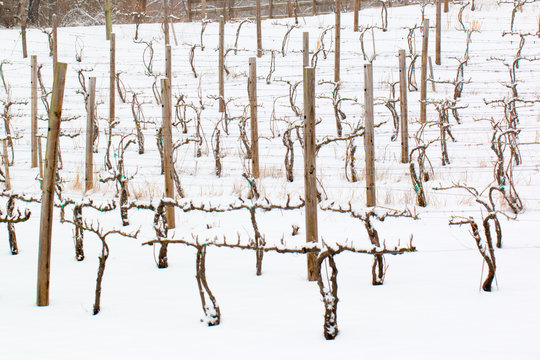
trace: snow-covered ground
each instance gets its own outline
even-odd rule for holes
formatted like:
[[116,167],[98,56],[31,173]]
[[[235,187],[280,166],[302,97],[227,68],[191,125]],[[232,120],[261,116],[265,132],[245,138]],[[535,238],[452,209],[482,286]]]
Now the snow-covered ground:
[[[415,207],[415,191],[411,183],[408,164],[400,164],[400,141],[391,142],[392,117],[382,101],[390,95],[389,82],[398,81],[398,49],[408,49],[408,29],[422,23],[420,5],[388,8],[388,31],[368,30],[364,36],[366,55],[373,56],[372,35],[375,39],[375,123],[387,121],[374,131],[378,204],[395,209],[414,208],[420,219],[389,219],[374,224],[388,247],[407,243],[411,234],[417,252],[387,257],[388,268],[384,286],[371,286],[371,255],[346,253],[335,256],[338,268],[338,337],[333,341],[323,340],[323,305],[317,284],[306,281],[306,256],[265,253],[262,276],[255,276],[255,252],[209,247],[206,261],[208,282],[221,308],[222,324],[210,328],[199,321],[203,316],[195,276],[195,249],[181,245],[169,245],[168,269],[157,269],[155,262],[159,249],[140,245],[154,238],[152,211],[131,209],[129,213],[131,224],[126,231],[142,228],[137,240],[111,236],[100,314],[92,316],[96,273],[101,244],[93,234],[85,233],[85,261],[74,260],[73,226],[59,221],[57,208],[53,231],[50,307],[40,308],[35,305],[39,219],[40,205],[17,202],[17,208],[32,210],[31,220],[16,225],[20,255],[10,255],[5,224],[0,224],[0,359],[188,358],[257,359],[349,358],[412,359],[540,359],[537,334],[540,326],[540,245],[536,233],[540,218],[540,156],[540,104],[539,61],[528,61],[540,56],[539,37],[527,35],[517,73],[519,97],[530,102],[518,108],[522,164],[514,168],[515,185],[525,208],[513,221],[500,216],[503,232],[503,248],[496,249],[497,281],[492,294],[479,291],[483,261],[467,226],[448,227],[449,216],[472,216],[480,223],[483,209],[462,190],[437,191],[432,188],[459,182],[482,190],[493,182],[494,153],[490,148],[492,130],[489,118],[503,119],[503,108],[483,103],[510,95],[508,68],[492,56],[511,62],[518,50],[520,36],[502,33],[510,30],[511,5],[486,2],[463,11],[464,25],[473,31],[462,97],[458,101],[461,125],[450,116],[451,131],[457,142],[448,141],[449,165],[442,166],[439,141],[427,149],[433,169],[432,179],[424,184],[428,207]],[[174,24],[178,45],[173,45],[173,95],[198,108],[202,99],[202,157],[195,157],[195,143],[184,144],[175,152],[176,166],[187,200],[224,206],[249,193],[249,184],[241,175],[248,167],[239,138],[239,125],[247,104],[247,60],[256,54],[255,23],[242,24],[236,53],[231,50],[225,60],[230,73],[224,84],[229,116],[224,120],[217,107],[218,23],[208,23],[203,36],[204,51],[196,47],[194,65],[199,77],[195,78],[188,58],[191,47],[200,43],[201,23]],[[310,48],[331,50],[325,60],[321,51],[316,65],[316,81],[333,81],[333,29],[329,29],[321,42],[320,35],[334,23],[334,15],[300,19],[282,52],[283,37],[295,19],[263,21],[263,58],[257,58],[261,177],[257,188],[274,203],[284,203],[287,193],[293,200],[304,193],[302,148],[295,136],[294,182],[286,182],[282,136],[288,126],[302,123],[289,106],[289,85],[301,80],[302,32],[310,31]],[[108,103],[109,46],[102,27],[59,28],[59,61],[68,63],[63,116],[76,118],[62,124],[62,131],[80,136],[61,138],[63,167],[58,173],[64,181],[64,196],[78,201],[83,196],[86,110],[76,70],[85,69],[84,77],[96,76],[100,126],[99,153],[95,155],[96,180],[104,165]],[[145,43],[133,43],[134,25],[115,25],[117,48],[117,70],[131,100],[135,92],[145,114],[145,154],[139,155],[135,144],[126,151],[127,175],[135,175],[130,182],[130,198],[146,201],[164,196],[155,136],[162,114],[151,89],[155,78],[144,73]],[[322,147],[317,158],[317,175],[325,205],[353,205],[359,212],[365,211],[363,137],[355,139],[358,183],[345,179],[346,142],[335,142]],[[343,101],[344,134],[363,121],[363,59],[358,33],[352,32],[352,14],[342,14],[341,97],[352,99]],[[192,234],[254,236],[247,209],[217,214],[177,211],[177,228],[169,238],[187,238]],[[11,172],[13,192],[40,195],[36,168],[30,168],[30,105],[12,105],[15,157]],[[0,62],[13,101],[30,101],[30,61],[21,57],[20,33],[15,30],[0,30]],[[433,66],[435,80],[454,81],[459,58],[464,57],[466,33],[459,30],[458,14],[462,4],[450,4],[450,13],[443,13],[442,64]],[[319,210],[319,236],[327,242],[350,243],[359,248],[371,249],[363,223],[345,214]],[[300,227],[298,237],[287,236],[290,247],[304,242],[304,209],[257,211],[258,227],[271,245],[290,233],[292,224]],[[317,84],[317,137],[336,136],[331,84]],[[46,88],[52,85],[52,66],[45,33],[31,28],[28,33],[29,54],[37,54]],[[153,70],[156,76],[164,73],[163,35],[158,24],[141,25],[140,38],[153,42],[154,57]],[[535,34],[538,30],[539,3],[531,3],[516,13],[514,32]],[[115,136],[135,131],[131,105],[117,99]],[[89,222],[98,220],[105,229],[122,228],[118,209],[108,214],[85,208],[83,215]],[[419,91],[409,93],[410,145],[419,126]],[[113,200],[116,192],[114,183],[98,183],[87,195],[97,201]],[[223,177],[216,177],[213,150],[215,129],[220,129]],[[428,84],[428,99],[452,99],[454,85],[436,83],[436,92]],[[195,137],[195,111],[187,108],[188,134],[173,128],[174,141]],[[361,10],[360,24],[381,26],[380,8]],[[233,48],[239,23],[226,24],[226,47]],[[433,125],[424,130],[424,142],[438,138],[439,128]],[[420,54],[422,35],[415,29],[414,51]],[[435,6],[427,5],[424,15],[435,23]],[[435,29],[431,29],[429,50],[434,62]],[[435,107],[428,104],[428,120],[439,119]],[[111,158],[115,162],[120,135],[114,137]],[[296,105],[302,109],[302,84],[297,88]],[[276,68],[267,82],[273,51]],[[420,81],[420,58],[416,59],[416,80]],[[497,201],[497,208],[511,214],[510,208]],[[40,121],[40,133],[46,135],[46,122]],[[0,83],[0,101],[8,98]],[[5,212],[5,198],[0,198],[0,211]],[[40,101],[39,116],[47,116]],[[82,51],[81,63],[74,56]]]

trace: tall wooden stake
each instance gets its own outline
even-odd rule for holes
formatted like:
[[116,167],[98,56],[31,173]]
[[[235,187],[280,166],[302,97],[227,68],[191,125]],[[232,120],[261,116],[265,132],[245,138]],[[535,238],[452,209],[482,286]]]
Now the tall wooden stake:
[[114,123],[115,119],[115,93],[116,95],[115,81],[115,33],[111,33],[110,38],[110,68],[109,85],[110,89],[109,98],[109,122],[110,124]]
[[21,26],[22,46],[23,58],[27,58],[27,43],[26,28],[27,24],[26,9],[26,2],[27,1],[23,0],[21,2],[21,11],[20,15],[21,21]]
[[303,68],[308,67],[309,67],[309,32],[303,32]]
[[166,77],[169,79],[169,83],[172,87],[172,49],[170,44],[165,44],[165,73]]
[[353,17],[353,30],[354,32],[358,32],[359,31],[359,27],[358,22],[359,24],[359,14],[360,0],[353,0],[354,4]]
[[[170,83],[168,78],[162,78],[161,83],[162,111],[162,132],[163,146],[164,166],[165,188],[165,196],[174,199],[175,195],[174,190],[173,174],[174,168],[172,149],[171,110],[172,112],[171,101],[171,90]],[[169,229],[175,228],[175,210],[173,205],[166,207],[167,223]]]
[[224,86],[224,25],[225,21],[223,16],[220,16],[219,21],[219,67],[218,71],[219,79],[219,112],[225,112]]
[[106,40],[110,40],[111,39],[112,27],[112,15],[111,4],[111,0],[106,0],[105,3],[105,11],[106,31]]
[[341,16],[341,0],[335,0],[335,39],[334,74],[334,82],[340,82],[340,50]]
[[376,206],[375,177],[374,148],[374,132],[373,89],[373,80],[372,63],[364,64],[364,78],[365,122],[364,144],[366,168],[365,172],[366,182],[366,206],[371,207]]
[[54,79],[52,96],[49,114],[49,126],[47,138],[47,145],[45,167],[45,172],[43,180],[43,192],[41,204],[41,213],[39,239],[38,266],[37,289],[37,306],[49,306],[49,292],[50,270],[51,247],[53,216],[56,174],[58,155],[58,147],[62,108],[67,67],[66,63],[57,63],[54,72]]
[[38,104],[38,89],[37,56],[32,54],[31,59],[31,167],[34,168],[38,166],[37,134],[38,130],[37,108]]
[[39,176],[41,180],[41,184],[40,187],[42,191],[43,189],[43,180],[44,172],[42,146],[41,136],[40,138],[38,135],[37,140],[38,153],[39,171]]
[[[434,73],[432,64],[432,60],[431,56],[428,56],[429,77],[429,79],[434,80]],[[435,81],[431,81],[432,91],[435,92],[436,92],[436,90]]]
[[257,45],[257,57],[261,58],[262,54],[262,39],[261,18],[261,5],[260,0],[256,0],[256,25]]
[[9,168],[9,161],[8,154],[7,139],[2,139],[2,162],[4,166],[5,183],[5,189],[7,190],[11,190],[11,186]]
[[447,13],[449,12],[449,2],[448,0],[444,0],[444,12]]
[[87,113],[86,140],[86,153],[85,176],[85,192],[86,192],[93,188],[93,144],[94,134],[95,104],[96,82],[96,77],[90,77],[89,80],[88,115]]
[[435,61],[436,65],[441,65],[441,26],[442,28],[441,21],[441,4],[441,0],[436,0],[436,32],[435,53]]
[[[315,125],[315,69],[312,67],[304,67],[303,72],[304,100],[304,166],[305,202],[306,242],[318,242],[317,208],[318,204],[317,198],[316,177],[316,148]],[[308,281],[315,281],[317,277],[316,255],[311,253],[307,255]]]
[[420,95],[420,122],[425,124],[426,120],[426,110],[427,106],[426,102],[427,94],[427,58],[428,48],[429,26],[429,19],[425,18],[423,24],[423,39],[422,43],[421,66],[421,72]]
[[58,34],[57,29],[58,23],[56,14],[52,14],[52,43],[53,63],[53,68],[55,67],[58,60]]
[[251,133],[251,156],[252,174],[254,178],[259,178],[259,162],[258,131],[257,108],[257,88],[256,65],[256,57],[249,57],[249,71],[248,88],[250,107]]
[[165,44],[170,44],[169,23],[169,0],[163,0],[163,28],[165,40]]
[[399,53],[399,70],[400,92],[400,106],[401,150],[401,163],[409,163],[408,138],[408,121],[407,98],[407,76],[406,63],[405,50],[400,49],[398,55]]

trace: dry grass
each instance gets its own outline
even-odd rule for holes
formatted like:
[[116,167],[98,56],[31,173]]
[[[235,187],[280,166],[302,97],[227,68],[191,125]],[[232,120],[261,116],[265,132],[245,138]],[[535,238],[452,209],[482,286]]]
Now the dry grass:
[[130,195],[138,200],[145,199],[150,199],[162,197],[164,194],[163,188],[155,184],[145,180],[144,184],[136,184],[130,183]]
[[283,178],[285,177],[284,170],[282,167],[274,165],[265,165],[264,167],[260,169],[260,177],[269,177],[278,179]]

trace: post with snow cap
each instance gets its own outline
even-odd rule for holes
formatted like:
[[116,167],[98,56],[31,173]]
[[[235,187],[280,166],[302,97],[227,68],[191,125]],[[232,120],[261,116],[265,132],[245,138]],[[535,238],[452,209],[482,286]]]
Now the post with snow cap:
[[365,172],[366,184],[366,206],[371,207],[376,206],[375,177],[374,150],[374,127],[373,82],[373,77],[372,64],[368,63],[364,65],[364,94],[365,120],[364,143],[366,168]]
[[43,182],[43,193],[41,203],[41,210],[38,257],[37,298],[37,306],[49,306],[49,291],[51,248],[54,201],[59,142],[60,126],[65,83],[67,67],[66,63],[57,63],[54,72],[54,78],[53,89],[49,113],[49,125],[47,137],[45,168]]
[[38,68],[36,55],[32,55],[31,58],[31,167],[34,168],[38,166],[37,134],[38,130],[37,105],[38,107],[38,74],[37,70]]
[[256,26],[257,46],[257,57],[261,58],[262,54],[262,39],[261,18],[261,5],[260,0],[256,0]]
[[408,120],[407,97],[407,90],[406,67],[406,63],[405,50],[400,49],[398,53],[399,55],[399,71],[400,93],[400,107],[401,149],[401,163],[409,163],[408,138]]
[[[318,204],[317,198],[316,177],[316,148],[315,125],[315,68],[306,66],[303,70],[304,111],[304,173],[305,195],[305,212],[306,242],[318,242],[317,208]],[[317,267],[317,257],[315,253],[308,253],[307,258],[308,281],[316,281],[318,276]]]
[[89,91],[87,111],[86,144],[86,152],[85,175],[85,192],[86,192],[93,188],[93,147],[94,133],[95,111],[96,77],[90,77],[89,82]]
[[435,61],[436,65],[441,65],[441,30],[442,24],[441,26],[442,19],[441,8],[442,4],[441,1],[443,0],[436,0],[436,28],[435,57]]
[[[163,151],[165,186],[165,197],[173,199],[175,198],[174,189],[173,174],[174,168],[172,152],[171,108],[171,90],[170,83],[168,78],[161,78],[161,85],[162,111],[162,133]],[[166,208],[167,221],[168,229],[175,228],[175,211],[174,206],[168,205]]]
[[335,45],[334,68],[334,82],[340,82],[340,39],[341,17],[341,0],[335,0]]
[[425,18],[423,24],[423,39],[422,43],[421,66],[421,72],[420,95],[420,123],[426,123],[426,111],[427,105],[426,101],[427,95],[427,64],[428,60],[427,57],[428,47],[429,25],[429,19]]
[[224,27],[225,21],[223,16],[220,16],[219,21],[219,54],[218,52],[219,60],[218,68],[219,82],[219,112],[225,112],[224,86]]
[[259,161],[258,130],[257,107],[257,86],[256,67],[256,57],[249,57],[249,67],[248,90],[250,109],[251,137],[251,156],[252,176],[255,178],[259,178]]

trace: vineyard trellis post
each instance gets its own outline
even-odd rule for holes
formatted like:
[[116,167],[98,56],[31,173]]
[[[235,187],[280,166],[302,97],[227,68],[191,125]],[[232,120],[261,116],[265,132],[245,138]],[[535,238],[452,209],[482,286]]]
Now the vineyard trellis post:
[[111,4],[111,0],[106,0],[105,3],[105,11],[106,31],[106,40],[110,40],[111,39],[112,29],[112,19]]
[[308,67],[309,65],[309,32],[303,32],[303,68]]
[[[115,61],[115,33],[111,33],[110,38],[110,63],[109,86],[109,124],[113,124],[115,120],[115,98],[116,78],[115,73],[116,75],[115,68],[116,70]],[[112,127],[110,126],[108,131],[112,131]]]
[[444,0],[444,12],[447,13],[449,12],[449,0]]
[[170,44],[169,22],[169,0],[163,0],[163,27],[165,44]]
[[[304,67],[303,72],[304,100],[304,173],[305,199],[306,242],[318,242],[318,237],[317,211],[318,201],[316,182],[316,147],[315,124],[315,69],[312,67]],[[315,253],[308,253],[307,258],[308,281],[316,281],[318,276],[317,267],[317,257]]]
[[37,138],[38,124],[37,114],[38,98],[38,87],[37,64],[37,55],[32,55],[31,58],[31,167],[34,168],[38,166]]
[[[163,152],[163,159],[165,183],[165,196],[174,200],[174,178],[173,174],[174,170],[173,158],[171,121],[171,86],[168,78],[163,78],[161,81],[162,115],[162,132]],[[168,205],[166,209],[168,230],[175,228],[175,210],[173,205]]]
[[21,32],[22,48],[23,58],[27,58],[28,57],[27,50],[27,43],[26,28],[27,24],[26,9],[26,0],[21,0],[21,12],[19,15],[21,19]]
[[89,79],[89,91],[87,111],[88,111],[87,117],[86,140],[86,153],[85,176],[85,192],[86,192],[93,188],[93,148],[94,130],[95,108],[96,79],[97,78],[91,76]]
[[7,190],[11,190],[11,185],[9,169],[9,161],[8,154],[7,139],[2,139],[2,162],[4,166],[5,189]]
[[400,92],[400,116],[401,122],[400,126],[401,130],[401,163],[409,163],[408,140],[408,120],[407,97],[407,82],[406,75],[407,77],[406,63],[405,50],[401,49],[398,51],[399,57],[399,70]]
[[172,87],[172,48],[170,44],[165,44],[165,76],[169,79],[169,83],[170,83]]
[[39,177],[41,180],[40,189],[43,190],[43,180],[44,172],[43,159],[42,148],[41,137],[38,136],[37,139],[38,158],[39,168]]
[[353,14],[353,30],[354,32],[358,32],[359,30],[359,25],[358,27],[359,20],[359,16],[360,0],[353,0],[354,5]]
[[248,85],[250,109],[251,135],[251,156],[252,176],[255,178],[259,178],[259,150],[258,141],[257,96],[257,87],[256,64],[256,57],[249,57],[249,74]]
[[426,101],[427,95],[427,57],[428,47],[429,25],[429,19],[425,18],[423,24],[423,39],[422,44],[421,67],[421,73],[420,96],[420,122],[425,124],[426,120],[426,113],[427,105]]
[[224,28],[225,20],[222,14],[219,19],[219,62],[218,66],[219,66],[218,72],[219,76],[219,112],[225,112],[224,85]]
[[435,53],[435,61],[436,65],[441,65],[441,26],[442,28],[441,19],[442,16],[441,11],[441,1],[443,0],[436,0],[436,32]]
[[53,32],[52,39],[52,44],[53,64],[53,68],[55,67],[58,60],[58,33],[57,29],[58,25],[57,15],[53,13],[52,18],[52,34]]
[[262,54],[262,39],[261,18],[261,6],[260,1],[262,0],[256,0],[256,25],[257,45],[257,57],[261,58]]
[[57,63],[54,70],[54,79],[52,96],[49,114],[49,127],[47,136],[46,157],[43,181],[43,193],[41,203],[41,211],[39,241],[38,264],[37,295],[37,306],[49,306],[49,290],[50,268],[52,228],[54,201],[56,177],[56,173],[58,158],[60,127],[67,67],[67,63]]
[[374,133],[373,88],[373,72],[371,63],[364,64],[364,79],[365,121],[364,142],[366,169],[365,168],[366,188],[366,206],[371,207],[376,206],[375,180],[374,147]]
[[340,53],[341,23],[341,0],[335,0],[335,39],[334,74],[334,82],[340,82]]

